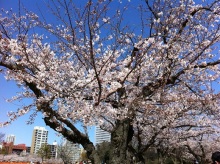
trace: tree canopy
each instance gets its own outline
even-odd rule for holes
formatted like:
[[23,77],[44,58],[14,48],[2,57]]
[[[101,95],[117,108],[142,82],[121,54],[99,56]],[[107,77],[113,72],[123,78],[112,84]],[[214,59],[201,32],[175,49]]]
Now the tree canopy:
[[37,155],[41,158],[42,162],[46,159],[52,158],[51,157],[51,151],[50,146],[46,144],[42,144],[39,150],[38,149]]
[[61,134],[71,142],[81,144],[86,151],[89,159],[94,163],[98,158],[94,145],[87,134],[81,131],[75,125],[78,121],[84,126],[97,125],[111,134],[111,140],[109,148],[109,163],[131,163],[132,159],[126,157],[135,157],[136,162],[145,162],[143,154],[152,146],[163,152],[172,153],[176,148],[185,147],[182,157],[195,158],[204,163],[209,152],[216,148],[213,144],[219,140],[220,111],[219,106],[219,88],[220,64],[219,51],[220,29],[220,0],[204,0],[200,2],[191,0],[138,0],[134,2],[111,0],[88,0],[80,3],[73,0],[49,0],[47,5],[55,19],[48,19],[43,15],[26,10],[24,15],[3,10],[0,16],[0,64],[1,72],[9,80],[14,80],[23,91],[11,99],[13,100],[22,100],[26,98],[31,99],[31,103],[15,111],[9,112],[9,120],[1,125],[6,126],[19,117],[27,113],[33,113],[30,122],[34,119],[35,113],[42,113],[45,124]]

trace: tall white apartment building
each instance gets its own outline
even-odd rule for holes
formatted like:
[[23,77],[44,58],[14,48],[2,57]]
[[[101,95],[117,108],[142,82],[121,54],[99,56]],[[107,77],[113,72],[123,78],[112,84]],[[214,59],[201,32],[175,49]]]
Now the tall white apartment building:
[[8,143],[13,142],[11,143],[15,143],[15,135],[7,135],[6,138],[5,142],[6,141]]
[[30,153],[33,154],[37,154],[38,150],[40,149],[43,144],[47,144],[48,136],[48,130],[47,130],[43,127],[35,126],[37,127],[34,127],[32,138],[31,148]]
[[103,130],[98,126],[96,126],[95,129],[95,145],[99,144],[105,141],[110,142],[111,137],[110,133]]

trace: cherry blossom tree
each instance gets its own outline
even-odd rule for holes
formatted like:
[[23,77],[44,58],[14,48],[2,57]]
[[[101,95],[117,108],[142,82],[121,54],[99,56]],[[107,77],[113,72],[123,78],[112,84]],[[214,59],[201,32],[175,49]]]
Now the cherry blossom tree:
[[111,0],[88,1],[79,3],[69,0],[60,0],[56,1],[50,0],[48,6],[55,19],[48,20],[43,15],[39,15],[27,10],[25,15],[15,14],[11,11],[3,11],[0,18],[0,59],[1,73],[5,75],[6,79],[16,81],[23,91],[11,99],[11,101],[17,100],[32,99],[31,103],[16,111],[8,112],[9,120],[1,125],[6,126],[19,117],[28,113],[32,113],[29,123],[34,122],[34,116],[38,113],[42,113],[45,124],[61,134],[70,141],[81,144],[86,151],[89,159],[94,163],[100,160],[88,135],[74,125],[79,122],[86,130],[86,126],[97,125],[111,134],[111,140],[109,148],[109,163],[133,163],[127,156],[133,156],[136,162],[144,163],[143,153],[153,146],[164,146],[175,145],[180,147],[196,138],[206,135],[219,135],[220,112],[219,105],[219,84],[220,66],[219,51],[220,29],[220,0],[212,0],[199,2],[191,0],[149,0],[130,2]]

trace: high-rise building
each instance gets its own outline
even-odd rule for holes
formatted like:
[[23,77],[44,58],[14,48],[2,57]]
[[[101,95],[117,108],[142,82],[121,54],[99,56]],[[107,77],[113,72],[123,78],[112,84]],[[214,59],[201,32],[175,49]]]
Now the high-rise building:
[[110,142],[111,137],[110,133],[103,130],[98,126],[96,126],[95,129],[95,143],[96,145],[101,143],[105,141]]
[[57,158],[57,145],[58,147],[56,140],[55,143],[54,141],[52,145],[48,145],[50,148],[51,154],[50,152],[50,157],[53,158]]
[[40,149],[43,144],[47,144],[48,136],[48,130],[47,130],[43,127],[35,126],[37,127],[34,127],[32,138],[31,149],[30,153],[33,154],[37,154],[38,150]]
[[6,138],[5,142],[8,143],[12,142],[14,145],[15,141],[15,135],[7,135]]
[[29,146],[27,146],[26,149],[26,153],[29,154],[30,154],[31,147]]

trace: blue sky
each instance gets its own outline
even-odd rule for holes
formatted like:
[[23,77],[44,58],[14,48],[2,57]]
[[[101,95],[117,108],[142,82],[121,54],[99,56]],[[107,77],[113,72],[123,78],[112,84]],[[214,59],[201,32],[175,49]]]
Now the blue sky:
[[[41,113],[39,113],[34,123],[35,124],[27,125],[26,122],[29,118],[28,114],[21,117],[16,120],[11,124],[5,127],[1,128],[0,127],[0,132],[5,133],[3,134],[8,135],[12,134],[16,136],[16,139],[15,144],[25,143],[27,146],[31,146],[32,133],[35,126],[42,126],[46,128],[49,132],[48,137],[48,143],[51,144],[56,140],[58,143],[61,139],[61,137],[58,137],[56,132],[52,129],[49,128],[51,127],[46,126],[42,118],[42,117]],[[23,102],[18,102],[12,103],[6,102],[6,100],[11,98],[11,97],[16,95],[16,92],[18,92],[22,89],[19,89],[15,83],[16,82],[10,81],[6,81],[4,77],[4,75],[0,74],[0,122],[4,122],[8,120],[7,113],[7,112],[12,111],[16,111],[22,104],[29,103],[27,102],[21,101]],[[42,11],[47,12],[47,10],[44,4],[44,0],[21,0],[21,3],[29,10],[34,12],[36,11],[37,12],[39,7]],[[12,8],[14,12],[18,11],[18,0],[0,0],[0,9],[4,8],[2,9],[8,10]],[[91,127],[89,131],[91,139],[94,143],[94,127]]]
[[[12,134],[16,136],[16,139],[15,144],[24,143],[28,146],[30,146],[32,137],[32,133],[35,126],[42,126],[47,128],[45,129],[49,130],[48,141],[48,143],[52,144],[56,139],[59,143],[60,139],[53,130],[48,127],[45,126],[45,123],[44,123],[40,114],[38,114],[35,123],[31,125],[27,125],[26,123],[27,119],[28,121],[29,115],[22,116],[11,124],[6,127],[0,128],[0,132],[5,133],[3,134],[8,135]],[[6,102],[6,100],[11,98],[11,97],[16,95],[16,92],[19,92],[20,89],[16,86],[15,82],[11,81],[6,81],[3,75],[0,75],[0,122],[4,122],[8,120],[7,113],[7,112],[12,111],[16,111],[16,109],[20,107],[23,103],[27,103],[25,102],[20,102],[12,103]],[[6,10],[8,10],[12,8],[15,13],[18,9],[18,0],[0,0],[0,8],[2,8]],[[36,0],[34,3],[34,1],[24,0],[24,2],[23,2],[25,6],[28,6],[28,9],[32,10],[36,4]]]

